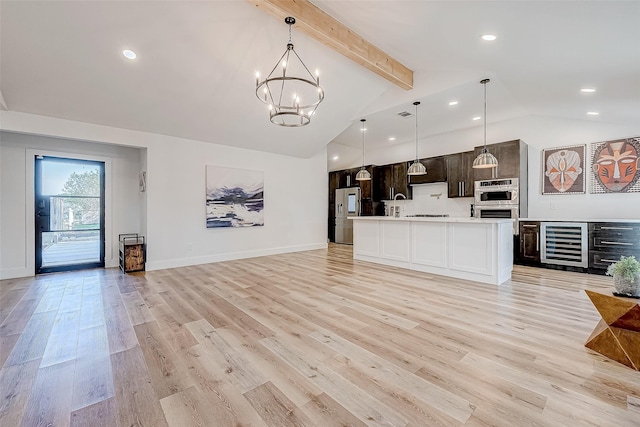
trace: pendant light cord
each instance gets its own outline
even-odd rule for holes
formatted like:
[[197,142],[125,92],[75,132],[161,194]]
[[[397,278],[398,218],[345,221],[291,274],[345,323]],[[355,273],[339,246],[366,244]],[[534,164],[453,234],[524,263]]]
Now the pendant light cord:
[[365,130],[365,119],[361,119],[362,125],[362,130],[361,128],[362,136],[362,167],[364,170],[365,164],[365,134],[364,136]]
[[415,107],[415,154],[415,161],[418,162],[418,105],[421,103],[417,101],[413,103]]
[[488,80],[483,83],[484,89],[484,115],[483,113],[484,119],[484,147],[486,151],[486,134],[487,120],[486,116],[487,106],[486,84],[488,83]]
[[416,153],[416,162],[418,159],[418,110],[418,106],[416,103],[415,108],[415,119],[416,117],[415,124],[415,131],[416,145],[415,149]]

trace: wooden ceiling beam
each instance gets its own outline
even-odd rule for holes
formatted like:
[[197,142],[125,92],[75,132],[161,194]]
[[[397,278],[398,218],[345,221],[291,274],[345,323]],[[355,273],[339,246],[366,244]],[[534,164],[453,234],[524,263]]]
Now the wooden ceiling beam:
[[413,71],[408,68],[375,46],[370,43],[307,0],[247,0],[257,7],[283,20],[289,15],[296,19],[296,28],[326,45],[362,66],[406,90],[413,89]]

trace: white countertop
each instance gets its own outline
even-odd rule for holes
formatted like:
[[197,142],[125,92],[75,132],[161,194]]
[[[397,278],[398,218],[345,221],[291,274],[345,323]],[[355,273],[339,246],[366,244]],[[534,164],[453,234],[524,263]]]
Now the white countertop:
[[418,222],[435,222],[458,223],[482,223],[489,224],[514,223],[514,219],[485,219],[465,217],[410,217],[406,216],[404,217],[382,216],[353,216],[347,218],[353,220],[376,221],[395,221]]
[[626,223],[640,223],[640,219],[586,219],[573,219],[551,218],[520,218],[519,221],[524,221],[547,222],[576,222],[580,223],[599,222]]

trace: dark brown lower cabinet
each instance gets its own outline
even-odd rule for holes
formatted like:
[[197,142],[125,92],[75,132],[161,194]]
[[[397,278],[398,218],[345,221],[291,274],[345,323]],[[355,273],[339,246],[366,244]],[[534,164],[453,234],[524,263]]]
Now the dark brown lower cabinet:
[[604,274],[610,264],[619,260],[621,256],[634,256],[640,260],[640,223],[608,222],[591,222],[589,225],[589,273]]
[[519,224],[520,244],[519,257],[519,261],[524,264],[536,265],[540,265],[540,223],[533,221],[521,221]]

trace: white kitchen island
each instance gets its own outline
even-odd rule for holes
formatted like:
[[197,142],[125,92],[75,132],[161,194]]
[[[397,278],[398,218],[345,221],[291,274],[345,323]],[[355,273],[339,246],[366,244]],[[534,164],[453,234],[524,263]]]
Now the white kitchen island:
[[510,279],[513,266],[513,219],[481,219],[467,218],[379,217],[369,217],[353,217],[353,255],[354,259],[458,278],[499,285]]

